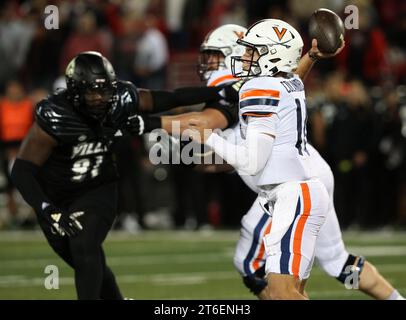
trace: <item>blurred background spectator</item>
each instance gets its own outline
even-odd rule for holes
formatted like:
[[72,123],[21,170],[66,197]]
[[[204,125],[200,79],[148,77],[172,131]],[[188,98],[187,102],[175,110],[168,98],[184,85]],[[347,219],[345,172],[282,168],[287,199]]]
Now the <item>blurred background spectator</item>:
[[6,178],[6,184],[4,190],[6,194],[6,206],[8,211],[10,224],[15,225],[19,223],[18,211],[18,207],[15,195],[15,190],[10,177],[10,171],[17,154],[20,144],[28,132],[33,122],[33,101],[27,95],[21,84],[15,80],[10,80],[6,85],[4,97],[0,99],[0,138],[2,153],[3,154],[2,165],[3,172]]
[[[401,0],[314,0],[310,2],[298,0],[93,0],[52,1],[43,0],[11,0],[0,4],[0,126],[3,163],[10,163],[32,120],[32,106],[48,92],[65,86],[63,75],[67,62],[80,51],[92,50],[99,51],[111,60],[119,77],[150,89],[172,89],[179,86],[202,84],[196,74],[197,53],[205,34],[221,24],[234,23],[246,26],[262,18],[277,18],[287,20],[301,32],[307,50],[310,43],[307,30],[308,19],[316,8],[323,7],[336,11],[345,21],[344,7],[351,4],[357,6],[359,14],[359,29],[346,30],[346,49],[333,59],[318,62],[306,81],[309,113],[308,124],[308,138],[331,165],[336,179],[335,196],[337,213],[343,228],[406,227],[406,2]],[[121,180],[120,191],[120,218],[116,226],[133,232],[143,228],[235,228],[255,197],[234,174],[208,175],[175,165],[153,166],[148,159],[148,135],[143,138],[129,138],[121,140],[116,147]],[[18,206],[7,179],[8,171],[5,165],[0,181],[3,192],[0,196],[0,228],[11,215],[16,216]],[[44,26],[44,9],[50,3],[59,8],[59,29],[47,30]],[[173,111],[198,110],[198,106]]]
[[139,19],[137,24],[138,28],[138,35],[134,57],[134,64],[135,80],[139,85],[139,86],[151,89],[164,89],[166,86],[166,72],[169,59],[169,55],[167,41],[164,35],[157,27],[158,22],[156,16],[148,15]]

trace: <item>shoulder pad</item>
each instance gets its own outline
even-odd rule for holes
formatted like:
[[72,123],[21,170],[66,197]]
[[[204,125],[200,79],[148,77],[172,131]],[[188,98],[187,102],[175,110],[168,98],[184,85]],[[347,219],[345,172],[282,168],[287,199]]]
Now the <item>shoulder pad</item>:
[[253,89],[271,89],[280,91],[282,87],[280,80],[274,77],[256,77],[258,78],[253,78],[245,82],[242,86],[240,90],[240,92]]
[[86,126],[80,118],[71,108],[68,104],[63,104],[54,100],[54,96],[41,101],[36,105],[35,112],[35,117],[36,121],[41,128],[50,135],[60,142],[66,142],[73,137],[79,135],[87,130]]
[[239,80],[233,76],[229,71],[225,70],[217,70],[219,71],[214,71],[211,75],[207,83],[207,86],[211,87],[212,86],[217,86],[232,82],[235,82]]
[[278,112],[278,107],[281,97],[281,85],[278,79],[270,77],[261,77],[257,78],[254,78],[244,83],[239,92],[239,102],[240,114],[245,114],[263,116]]

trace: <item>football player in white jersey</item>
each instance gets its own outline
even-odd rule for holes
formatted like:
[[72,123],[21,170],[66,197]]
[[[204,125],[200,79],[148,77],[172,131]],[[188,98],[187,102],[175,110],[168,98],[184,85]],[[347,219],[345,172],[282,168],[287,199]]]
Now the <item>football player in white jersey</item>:
[[[310,154],[310,158],[317,175],[328,190],[330,201],[330,211],[316,241],[315,258],[322,269],[329,275],[344,283],[350,279],[358,283],[359,290],[376,299],[385,300],[402,300],[403,298],[378,271],[373,265],[362,257],[351,254],[345,248],[339,224],[333,203],[334,179],[332,172],[328,164],[312,146],[308,143],[307,148]],[[234,265],[242,277],[247,288],[261,299],[265,299],[267,294],[266,289],[267,283],[264,277],[265,262],[264,247],[262,237],[270,230],[272,219],[261,207],[258,197],[242,220],[242,226],[234,257]],[[237,143],[242,139],[237,126],[225,138],[232,143]],[[259,192],[251,176],[243,175],[241,179],[255,192]],[[225,166],[221,166],[221,171],[227,170]],[[214,172],[214,167],[209,170]]]
[[[348,254],[344,246],[334,207],[332,207],[332,211],[328,216],[321,230],[316,246],[316,258],[323,270],[333,277],[343,280],[341,273],[351,262],[360,261],[356,264],[363,276],[359,283],[360,290],[378,299],[395,298],[399,295],[382,276],[376,271],[375,267],[366,261],[362,269],[363,258]],[[260,222],[264,214],[257,199],[242,220],[241,237],[237,246],[234,259],[236,268],[241,274],[245,285],[260,298],[266,298],[266,281],[263,274],[265,263],[262,235],[269,225],[271,218],[266,214],[268,220]],[[199,74],[209,87],[235,82],[239,80],[232,76],[231,69],[231,55],[241,55],[243,47],[235,43],[247,29],[237,25],[229,24],[218,27],[208,34],[200,47],[199,68]],[[190,112],[173,116],[161,116],[162,126],[167,132],[171,133],[173,121],[179,121],[180,132],[188,128],[189,120],[199,121],[207,128],[214,129],[218,128],[222,129],[235,126],[238,109],[224,101],[222,104],[207,105],[201,112]],[[339,53],[342,48],[330,55],[320,53],[317,47],[317,43],[313,40],[312,47],[308,53],[301,58],[298,68],[295,72],[304,80],[316,60],[328,58]],[[331,186],[334,182],[331,171],[325,161],[309,146],[308,150],[312,158],[319,157],[324,164],[319,166],[325,174],[320,177],[323,182],[327,181],[331,182],[330,186],[326,185],[328,192],[332,195]],[[198,169],[210,172],[216,172],[233,169],[230,165],[203,166]],[[228,138],[232,141],[236,138],[240,128],[236,128]],[[250,181],[249,176],[242,176],[249,187],[255,188]],[[330,173],[330,178],[324,178]],[[349,263],[343,264],[343,260]]]
[[241,86],[239,94],[239,116],[242,141],[238,144],[230,143],[216,133],[197,132],[192,136],[196,141],[204,142],[217,154],[235,168],[242,175],[252,176],[255,184],[260,190],[259,194],[264,207],[272,217],[272,226],[264,238],[266,257],[267,297],[274,299],[305,299],[304,288],[313,264],[315,245],[319,231],[325,220],[329,205],[328,193],[321,181],[313,174],[306,145],[306,112],[304,86],[299,77],[292,72],[296,69],[302,53],[303,42],[299,33],[287,23],[277,19],[266,19],[258,22],[249,28],[242,39],[236,41],[247,48],[241,57],[232,57],[232,72],[235,77],[250,79]]
[[[331,203],[330,210],[325,223],[322,227],[316,245],[316,258],[321,267],[326,273],[344,283],[350,273],[348,268],[362,275],[359,280],[359,290],[377,299],[401,299],[402,297],[379,273],[373,265],[360,256],[356,256],[348,253],[344,245],[339,225],[333,203],[333,197],[334,179],[330,167],[313,147],[308,144],[310,155],[318,176],[327,188]],[[245,285],[261,299],[266,298],[266,288],[267,283],[264,277],[265,258],[262,236],[268,232],[271,224],[271,218],[261,207],[257,199],[242,220],[241,236],[236,249],[234,260],[237,270],[241,273]],[[232,25],[226,25],[218,28],[207,36],[201,48],[201,52],[206,54],[201,61],[200,73],[204,79],[213,79],[208,81],[208,86],[226,81],[235,81],[227,67],[232,59],[227,59],[227,53],[234,52],[233,46],[238,46],[235,42],[238,30]],[[314,62],[320,59],[328,58],[337,54],[341,51],[345,44],[333,54],[328,55],[320,53],[317,47],[317,41],[313,39],[311,50],[300,59],[299,67],[296,71],[303,80],[312,67]],[[203,170],[210,172],[216,172],[233,169],[230,165],[218,166],[205,166]],[[227,139],[235,144],[239,143],[237,139],[241,139],[237,125]],[[244,175],[243,179],[254,192],[258,191],[250,176]],[[206,122],[201,122],[207,128],[215,128]],[[224,59],[229,63],[223,63]],[[229,126],[234,125],[229,122]]]

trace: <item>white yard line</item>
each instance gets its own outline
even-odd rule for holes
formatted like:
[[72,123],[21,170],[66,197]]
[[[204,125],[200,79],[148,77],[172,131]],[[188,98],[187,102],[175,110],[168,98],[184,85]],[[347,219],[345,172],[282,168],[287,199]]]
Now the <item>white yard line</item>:
[[[236,271],[230,269],[230,271],[219,271],[197,272],[172,273],[146,274],[133,274],[117,275],[118,283],[131,283],[146,282],[157,285],[190,285],[206,283],[211,280],[228,279],[234,279],[238,281],[240,277]],[[43,286],[46,275],[43,277],[30,278],[23,275],[14,275],[0,276],[0,288],[15,287],[20,287]],[[383,264],[375,266],[382,272],[389,273],[405,272],[405,266],[402,264]],[[73,278],[67,277],[61,277],[59,280],[60,285],[73,285]],[[320,269],[314,268],[318,276],[325,275]],[[315,272],[313,275],[316,276]]]
[[350,253],[362,255],[367,257],[370,256],[375,256],[379,257],[384,256],[405,256],[406,258],[406,246],[399,246],[393,245],[389,246],[383,245],[385,246],[369,246],[365,245],[367,246],[348,246],[347,249]]
[[[169,241],[176,241],[185,239],[189,242],[198,242],[202,241],[207,242],[232,242],[238,240],[239,234],[239,230],[218,230],[196,231],[174,231],[168,230],[144,231],[136,234],[132,234],[121,231],[111,231],[106,242],[137,241],[135,240],[146,241],[160,241],[164,238]],[[367,242],[381,242],[383,243],[395,241],[403,241],[406,243],[406,231],[348,231],[343,233],[344,241]],[[34,231],[0,231],[0,242],[30,241],[35,242],[45,242],[45,238],[40,230]]]
[[[144,241],[150,241],[154,242],[163,240],[174,241],[187,240],[187,242],[233,242],[238,240],[239,234],[239,230],[229,230],[231,231],[223,230],[219,231],[213,230],[206,230],[204,231],[143,231],[139,233],[133,234],[121,231],[111,231],[106,240],[108,242],[137,241],[137,240]],[[41,231],[37,230],[38,231],[0,231],[0,242],[30,241],[35,242],[46,242],[46,241]]]
[[[168,263],[173,264],[202,263],[214,263],[226,261],[231,261],[233,255],[233,251],[225,251],[222,253],[205,253],[183,254],[165,254],[143,255],[138,254],[121,256],[111,256],[107,258],[107,261],[110,266],[125,266],[144,265],[163,264]],[[60,259],[55,257],[46,259],[42,258],[38,259],[13,259],[2,261],[0,265],[0,270],[4,268],[20,268],[24,269],[29,268],[36,268],[44,266],[53,262],[55,262],[55,259]]]
[[[216,253],[201,253],[197,252],[192,254],[156,254],[146,255],[134,253],[134,255],[125,255],[109,256],[107,259],[109,265],[114,266],[119,266],[154,265],[167,263],[172,264],[205,263],[214,263],[226,261],[231,261],[234,254],[233,250],[225,250],[224,252]],[[356,254],[360,254],[366,257],[401,256],[406,256],[406,246],[355,246],[353,247],[347,247],[348,251]],[[0,263],[0,270],[7,268],[28,269],[43,267],[55,261],[54,257],[51,258],[25,259],[26,258],[5,260]]]
[[[150,275],[120,275],[116,276],[118,283],[129,283],[146,282],[158,285],[187,285],[204,283],[210,280],[223,279],[230,279],[235,278],[237,281],[240,277],[236,271],[214,271],[210,272],[177,273],[165,273]],[[9,276],[0,276],[0,287],[16,287],[39,286],[43,286],[45,278],[35,277],[37,278],[29,278],[18,275],[11,275]],[[60,285],[74,285],[73,278],[66,277],[62,277],[58,280]]]

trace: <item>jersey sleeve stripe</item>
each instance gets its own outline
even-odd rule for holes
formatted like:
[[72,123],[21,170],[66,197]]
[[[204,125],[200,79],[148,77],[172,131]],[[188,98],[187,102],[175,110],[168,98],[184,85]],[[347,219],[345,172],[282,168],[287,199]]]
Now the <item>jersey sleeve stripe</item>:
[[208,84],[209,87],[215,86],[224,82],[232,80],[239,80],[237,79],[231,75],[225,75],[220,77],[216,79],[215,79]]
[[255,98],[253,99],[248,99],[240,102],[239,104],[240,108],[243,108],[249,106],[256,106],[260,105],[273,106],[278,106],[279,100],[267,98]]
[[258,112],[252,111],[250,112],[246,112],[241,115],[243,116],[260,117],[270,117],[275,113],[269,112]]
[[280,91],[276,90],[259,90],[255,89],[257,90],[250,90],[245,92],[241,94],[240,98],[241,100],[246,98],[253,97],[267,97],[280,98]]

